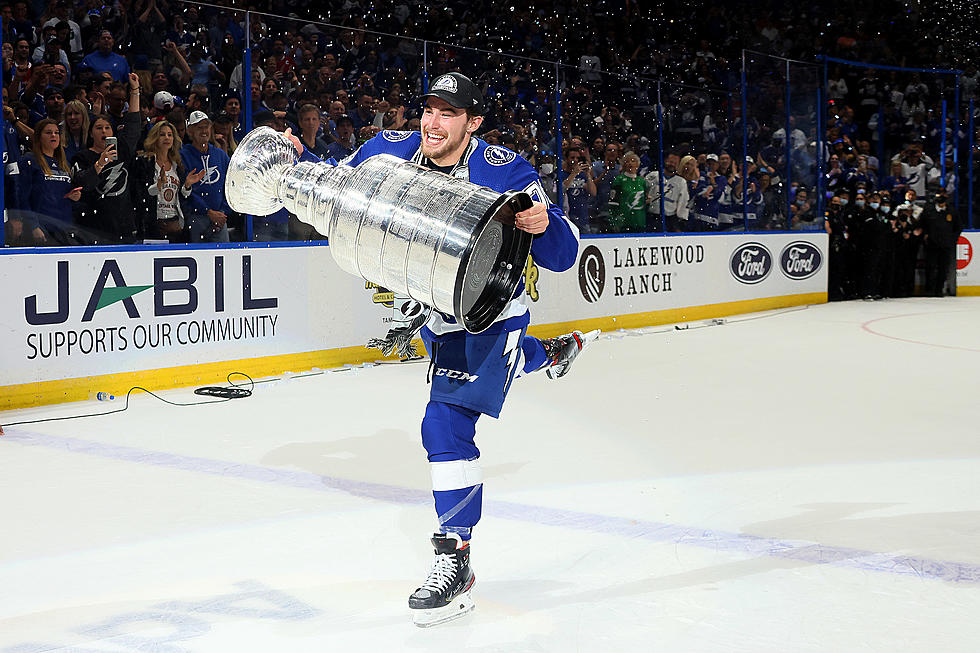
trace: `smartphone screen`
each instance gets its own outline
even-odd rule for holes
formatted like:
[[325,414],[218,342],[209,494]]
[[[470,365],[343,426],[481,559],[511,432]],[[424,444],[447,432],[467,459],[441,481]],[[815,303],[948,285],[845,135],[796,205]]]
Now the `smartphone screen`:
[[[113,136],[109,136],[111,137],[106,137],[106,148],[110,147],[117,148],[117,138]],[[112,160],[115,161],[118,156],[118,150],[113,152]]]

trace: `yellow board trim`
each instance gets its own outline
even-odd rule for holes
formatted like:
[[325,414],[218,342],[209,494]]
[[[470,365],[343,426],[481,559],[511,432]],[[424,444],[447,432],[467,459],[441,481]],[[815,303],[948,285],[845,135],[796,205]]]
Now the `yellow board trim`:
[[[225,383],[230,372],[242,372],[255,379],[277,375],[286,371],[301,372],[315,368],[325,369],[379,360],[379,351],[361,346],[173,367],[4,386],[0,386],[0,410],[25,408],[57,403],[86,400],[92,391],[102,391],[123,397],[134,385],[153,390],[161,390],[187,386]],[[827,303],[827,292],[818,292],[714,304],[531,326],[529,333],[543,338],[574,330],[588,331],[599,328],[605,331],[682,322],[810,304]],[[980,287],[966,287],[973,290],[980,295]]]
[[958,286],[956,296],[980,296],[980,286]]

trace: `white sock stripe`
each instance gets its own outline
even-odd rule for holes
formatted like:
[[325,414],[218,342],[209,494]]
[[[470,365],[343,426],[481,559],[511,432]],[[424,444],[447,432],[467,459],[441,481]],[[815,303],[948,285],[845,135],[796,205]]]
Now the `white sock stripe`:
[[443,515],[439,515],[438,519],[441,527],[444,525],[455,516],[472,501],[477,492],[482,486],[478,485],[473,487],[467,495],[451,509]]
[[515,366],[517,372],[514,378],[516,379],[520,378],[525,375],[524,369],[525,359],[523,354],[523,350],[521,347]]
[[443,491],[467,488],[482,483],[483,478],[479,459],[463,460],[430,462],[430,469],[432,481],[432,490],[437,491]]

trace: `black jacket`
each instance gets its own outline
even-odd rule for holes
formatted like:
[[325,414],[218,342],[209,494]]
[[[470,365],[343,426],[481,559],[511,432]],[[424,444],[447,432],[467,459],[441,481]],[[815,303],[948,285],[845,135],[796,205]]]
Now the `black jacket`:
[[927,246],[938,247],[955,247],[962,229],[958,214],[948,203],[941,212],[934,203],[930,203],[924,209],[920,216],[920,220],[925,232]]
[[117,160],[104,167],[100,174],[93,167],[101,155],[88,148],[79,151],[72,160],[72,170],[75,182],[82,188],[79,223],[93,231],[97,240],[104,244],[134,241],[139,236],[138,223],[134,220],[131,196],[130,168],[142,125],[142,116],[138,111],[126,114],[127,128],[120,131],[117,144]]

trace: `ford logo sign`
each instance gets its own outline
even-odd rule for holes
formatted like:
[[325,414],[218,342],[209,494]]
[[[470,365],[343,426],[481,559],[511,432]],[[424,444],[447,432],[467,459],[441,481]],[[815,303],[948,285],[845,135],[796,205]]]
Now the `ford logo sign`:
[[755,284],[764,280],[770,274],[773,264],[773,258],[771,252],[762,244],[753,242],[744,244],[737,248],[732,255],[730,262],[730,270],[735,279],[742,283],[749,284]]
[[804,241],[789,243],[782,251],[780,257],[780,267],[783,273],[788,277],[795,280],[802,280],[814,276],[819,270],[822,264],[822,255],[819,249],[811,243]]

